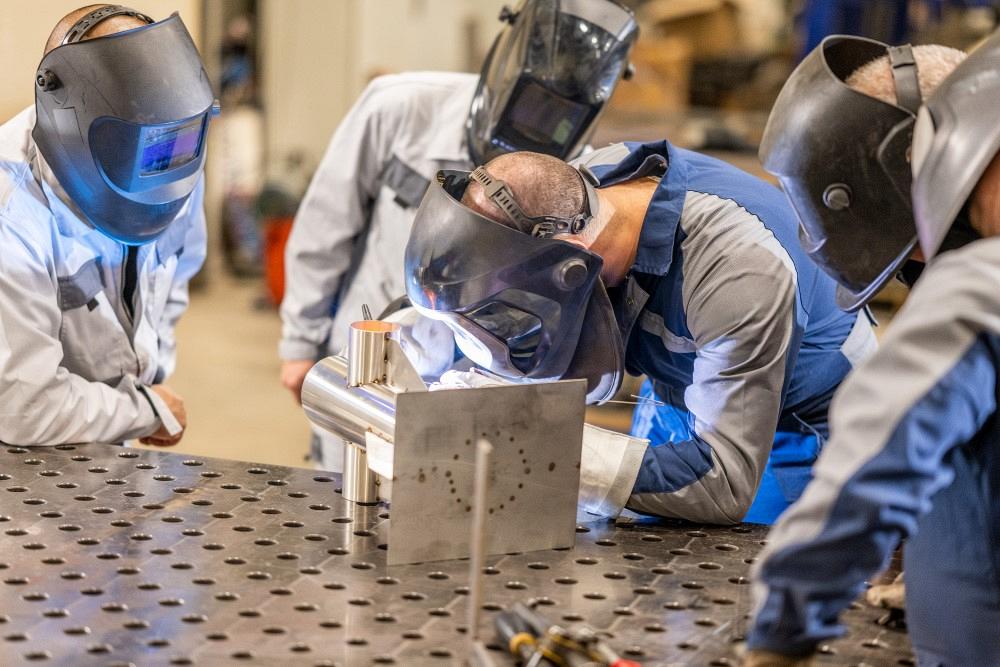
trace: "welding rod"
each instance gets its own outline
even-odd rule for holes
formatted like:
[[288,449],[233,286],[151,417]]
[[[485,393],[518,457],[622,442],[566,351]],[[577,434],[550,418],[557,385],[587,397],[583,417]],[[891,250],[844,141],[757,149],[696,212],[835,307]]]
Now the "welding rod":
[[477,441],[475,465],[473,519],[470,565],[470,574],[467,619],[470,658],[474,655],[478,635],[481,599],[482,599],[484,557],[485,549],[485,524],[486,520],[490,462],[493,447],[487,440],[481,439]]

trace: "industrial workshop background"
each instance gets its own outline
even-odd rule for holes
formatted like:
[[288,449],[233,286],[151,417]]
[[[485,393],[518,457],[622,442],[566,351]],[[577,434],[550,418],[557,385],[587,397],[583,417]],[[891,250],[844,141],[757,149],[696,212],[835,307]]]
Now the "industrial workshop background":
[[[178,451],[286,465],[303,465],[310,433],[301,411],[278,382],[277,344],[280,328],[276,305],[281,293],[281,248],[297,204],[338,123],[369,80],[380,74],[416,70],[477,71],[498,27],[496,18],[505,0],[136,0],[135,7],[158,19],[178,10],[196,39],[224,109],[210,136],[207,204],[210,240],[208,264],[196,281],[191,308],[179,324],[179,367],[171,384],[186,398],[190,427]],[[989,2],[821,0],[631,0],[643,29],[633,59],[637,73],[631,82],[621,85],[593,140],[594,146],[621,139],[668,138],[676,144],[708,151],[761,175],[755,150],[772,101],[800,56],[830,32],[854,32],[890,41],[938,42],[967,48],[996,25],[996,11]],[[0,16],[0,114],[7,119],[32,103],[32,79],[49,28],[80,0],[5,0]],[[591,421],[622,429],[628,428],[632,383],[622,393],[625,402],[591,415]],[[883,296],[879,311],[889,316],[903,295],[893,291]]]

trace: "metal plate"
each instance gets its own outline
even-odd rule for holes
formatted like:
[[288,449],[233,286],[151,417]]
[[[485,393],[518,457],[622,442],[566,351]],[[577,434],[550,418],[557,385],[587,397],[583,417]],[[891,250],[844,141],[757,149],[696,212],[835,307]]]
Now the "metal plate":
[[[0,639],[2,664],[99,665],[280,665],[460,664],[463,646],[468,561],[396,566],[386,565],[387,508],[353,506],[339,497],[337,476],[314,471],[94,445],[42,449],[0,448]],[[575,548],[489,558],[481,633],[492,637],[493,612],[519,601],[534,600],[543,614],[560,623],[583,621],[607,633],[609,645],[645,665],[736,665],[735,644],[744,634],[751,602],[748,569],[766,534],[763,527],[700,528],[674,523],[637,522],[615,526],[603,523],[580,525]],[[906,635],[874,624],[883,612],[858,605],[845,615],[851,635],[826,647],[819,664],[913,665]],[[501,651],[493,651],[498,664],[511,664]]]
[[481,437],[493,445],[489,477],[486,553],[495,554],[572,546],[580,478],[580,462],[586,386],[582,380],[538,384],[408,393],[397,396],[395,444],[393,455],[392,504],[396,520],[390,524],[388,557],[390,565],[469,557],[476,443]]

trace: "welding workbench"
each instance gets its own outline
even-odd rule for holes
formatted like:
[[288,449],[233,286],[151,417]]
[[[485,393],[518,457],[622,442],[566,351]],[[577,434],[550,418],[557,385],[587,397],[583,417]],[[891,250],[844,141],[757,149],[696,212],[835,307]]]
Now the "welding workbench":
[[[464,656],[464,616],[468,579],[467,560],[388,567],[384,562],[388,508],[352,505],[338,495],[339,476],[315,471],[99,445],[30,449],[0,446],[0,649],[4,664],[125,665],[279,665],[459,664]],[[599,630],[620,653],[645,665],[736,665],[735,649],[746,630],[751,598],[748,571],[767,530],[762,527],[701,528],[678,524],[621,521],[580,524],[575,549],[516,554],[488,559],[481,632],[492,639],[492,612],[519,601],[533,601],[541,613],[562,624],[584,621]],[[845,615],[851,635],[822,648],[819,664],[913,665],[906,634],[875,624],[883,612],[857,604]],[[497,664],[513,664],[502,652],[492,651]]]

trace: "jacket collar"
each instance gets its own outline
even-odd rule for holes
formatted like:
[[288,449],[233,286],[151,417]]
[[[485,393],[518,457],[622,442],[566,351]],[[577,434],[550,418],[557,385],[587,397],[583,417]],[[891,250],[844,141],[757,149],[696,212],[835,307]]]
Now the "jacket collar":
[[688,179],[687,166],[679,151],[667,141],[649,142],[650,143],[625,142],[629,154],[618,163],[607,165],[590,165],[590,169],[599,180],[599,187],[606,187],[648,176],[660,177],[660,181],[645,215],[635,262],[631,270],[660,276],[665,275],[671,268],[687,191]]

